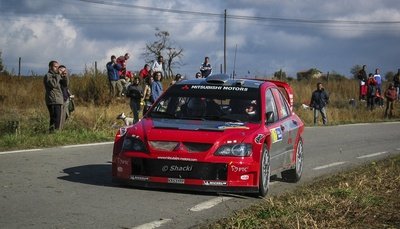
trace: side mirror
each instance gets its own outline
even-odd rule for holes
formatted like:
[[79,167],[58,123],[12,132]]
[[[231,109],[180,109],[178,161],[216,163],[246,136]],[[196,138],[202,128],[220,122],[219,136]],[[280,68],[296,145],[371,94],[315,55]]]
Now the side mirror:
[[272,111],[270,111],[266,113],[266,124],[269,124],[274,122],[275,121],[274,112]]

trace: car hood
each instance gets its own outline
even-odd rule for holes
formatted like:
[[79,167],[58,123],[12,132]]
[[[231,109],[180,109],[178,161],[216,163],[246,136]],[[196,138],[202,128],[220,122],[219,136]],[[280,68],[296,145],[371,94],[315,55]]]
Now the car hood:
[[147,120],[142,120],[143,133],[146,137],[147,140],[170,141],[188,141],[193,142],[214,143],[220,141],[224,142],[225,141],[241,142],[258,128],[260,124],[252,123],[230,122],[199,120],[165,119],[149,119]]

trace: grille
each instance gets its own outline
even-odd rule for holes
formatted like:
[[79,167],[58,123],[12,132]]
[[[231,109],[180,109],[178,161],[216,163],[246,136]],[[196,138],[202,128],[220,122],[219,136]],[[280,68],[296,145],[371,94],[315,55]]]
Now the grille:
[[204,152],[210,149],[213,145],[214,144],[199,143],[183,142],[183,144],[188,150],[188,151],[193,153],[196,152]]
[[212,180],[222,180],[226,181],[227,177],[227,164],[221,163],[208,163],[200,162],[184,161],[164,160],[152,159],[136,158],[132,158],[132,175],[150,176],[165,177],[174,178],[189,179]]

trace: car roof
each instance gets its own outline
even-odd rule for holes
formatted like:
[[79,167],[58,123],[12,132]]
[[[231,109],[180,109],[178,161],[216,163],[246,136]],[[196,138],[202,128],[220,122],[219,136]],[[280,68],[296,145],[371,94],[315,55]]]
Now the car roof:
[[226,74],[213,74],[206,78],[184,80],[177,83],[176,85],[183,85],[187,84],[198,85],[210,85],[231,86],[239,86],[251,88],[259,88],[263,84],[269,84],[273,85],[273,83],[267,81],[254,79],[248,79],[244,78],[236,79],[232,79]]

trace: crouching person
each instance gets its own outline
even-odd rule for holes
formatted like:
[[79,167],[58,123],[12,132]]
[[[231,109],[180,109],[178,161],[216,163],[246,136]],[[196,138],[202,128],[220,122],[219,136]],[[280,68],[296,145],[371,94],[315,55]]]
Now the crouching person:
[[143,91],[142,86],[141,86],[139,77],[133,77],[132,80],[131,84],[128,86],[126,95],[130,98],[130,107],[132,111],[133,115],[134,123],[138,122],[139,120],[139,112],[141,108],[141,101],[143,97]]

